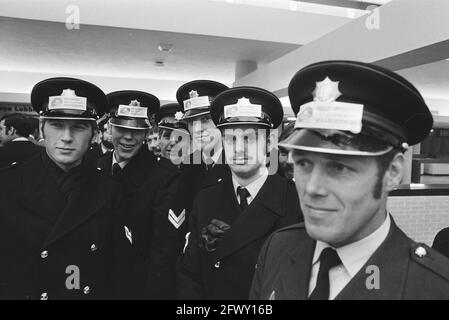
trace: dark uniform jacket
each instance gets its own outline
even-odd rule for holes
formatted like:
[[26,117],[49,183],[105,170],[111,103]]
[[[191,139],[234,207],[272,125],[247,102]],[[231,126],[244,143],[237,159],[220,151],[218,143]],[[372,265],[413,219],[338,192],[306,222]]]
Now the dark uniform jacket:
[[[269,235],[276,229],[296,223],[301,220],[301,213],[298,199],[294,184],[276,175],[269,176],[255,198],[244,212],[241,211],[234,193],[231,175],[229,172],[225,177],[218,180],[213,185],[202,189],[195,200],[190,223],[190,234],[186,243],[184,250],[179,259],[177,269],[177,290],[179,299],[248,299],[251,282],[260,248]],[[201,235],[202,228],[210,224],[212,219],[218,219],[232,226],[213,252],[207,251],[203,245]]]
[[435,238],[433,243],[432,248],[436,250],[445,256],[449,258],[449,228],[445,228],[438,232],[438,233]]
[[49,158],[44,151],[26,162],[0,171],[0,249],[2,256],[0,263],[0,299],[97,299],[130,297],[132,287],[130,267],[128,261],[131,256],[131,246],[127,239],[118,212],[120,197],[120,187],[111,179],[94,168],[80,166],[66,173],[59,169]]
[[207,165],[203,160],[199,152],[195,152],[195,154],[189,156],[189,162],[180,164],[180,169],[181,181],[183,191],[182,196],[184,200],[186,212],[185,222],[183,224],[180,228],[179,239],[179,252],[181,252],[185,242],[185,237],[188,232],[189,222],[194,200],[200,190],[207,186],[213,184],[229,172],[229,168],[225,163],[223,152],[217,162]]
[[[123,203],[125,210],[125,220],[132,238],[133,246],[136,251],[135,264],[135,271],[140,279],[141,286],[139,298],[161,299],[174,297],[175,275],[175,264],[180,251],[178,240],[179,236],[179,224],[182,220],[184,205],[180,194],[181,190],[180,177],[176,168],[166,159],[154,156],[147,148],[143,147],[114,178],[121,183],[123,190]],[[99,159],[98,164],[102,170],[111,173],[113,152],[111,152]]]
[[27,160],[40,151],[41,151],[42,147],[38,146],[33,143],[29,141],[13,141],[6,144],[2,147],[0,147],[0,169],[8,166],[15,162],[19,163]]
[[[405,235],[395,224],[393,220],[390,231],[386,239],[349,283],[342,290],[335,299],[360,299],[364,300],[383,299],[393,300],[404,299],[449,299],[449,260],[425,245],[416,243]],[[304,300],[308,298],[309,280],[316,241],[310,238],[307,234],[303,224],[285,228],[273,234],[266,242],[259,257],[251,291],[250,299],[273,300],[299,299]],[[377,266],[379,271],[379,288],[368,289],[366,282],[373,272],[367,272],[367,266]]]

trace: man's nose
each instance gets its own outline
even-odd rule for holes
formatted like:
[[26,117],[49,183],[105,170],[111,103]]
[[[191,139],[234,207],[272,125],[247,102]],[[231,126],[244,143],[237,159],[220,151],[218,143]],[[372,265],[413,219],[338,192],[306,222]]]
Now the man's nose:
[[301,179],[305,179],[305,189],[306,193],[312,196],[326,196],[328,192],[326,186],[326,176],[323,171],[321,167],[315,166],[311,171],[306,177],[301,177]]
[[61,141],[62,140],[67,143],[67,142],[71,142],[73,138],[72,136],[72,132],[71,132],[70,128],[65,128],[63,131],[63,133],[61,137]]

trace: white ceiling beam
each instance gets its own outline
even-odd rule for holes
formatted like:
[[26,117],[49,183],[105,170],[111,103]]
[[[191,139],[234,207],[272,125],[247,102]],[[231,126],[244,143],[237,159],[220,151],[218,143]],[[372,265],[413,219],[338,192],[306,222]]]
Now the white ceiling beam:
[[[352,20],[354,12],[348,12],[347,16],[340,17],[328,15],[314,14],[300,11],[275,9],[266,7],[248,6],[215,1],[195,0],[112,0],[105,1],[79,0],[39,0],[39,2],[27,0],[0,0],[0,16],[67,23],[79,11],[80,29],[83,24],[138,29],[163,31],[257,40],[297,44],[307,43]],[[316,26],[311,30],[310,25]]]
[[[443,0],[395,0],[380,7],[370,14],[359,18],[324,36],[268,64],[262,65],[255,71],[236,81],[234,85],[250,85],[263,87],[282,96],[286,96],[286,89],[290,80],[299,69],[309,64],[319,61],[337,59],[355,60],[369,62],[381,61],[396,56],[434,44],[441,43],[449,39],[449,1]],[[393,64],[392,60],[387,62]]]

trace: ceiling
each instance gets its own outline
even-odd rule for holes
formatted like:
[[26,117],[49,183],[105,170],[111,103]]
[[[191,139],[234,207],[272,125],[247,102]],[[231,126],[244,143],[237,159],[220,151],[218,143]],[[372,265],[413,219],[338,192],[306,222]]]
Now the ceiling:
[[[184,82],[196,79],[213,79],[229,85],[251,83],[251,75],[256,75],[261,83],[281,97],[287,114],[291,114],[284,92],[276,87],[270,88],[270,83],[277,79],[264,69],[283,67],[282,60],[290,57],[290,61],[305,52],[310,57],[326,54],[339,56],[344,48],[332,47],[328,48],[317,46],[320,42],[331,43],[333,39],[346,39],[356,33],[350,27],[373,13],[376,8],[392,7],[403,0],[371,0],[367,1],[345,0],[315,0],[301,1],[265,0],[110,0],[106,2],[101,0],[43,0],[37,1],[15,0],[0,0],[0,101],[29,102],[29,92],[36,82],[51,76],[70,76],[82,78],[95,83],[106,92],[123,89],[146,90],[156,95],[163,101],[174,101],[176,89]],[[440,46],[438,54],[427,60],[436,50],[432,45],[426,52],[415,50],[413,55],[405,56],[405,52],[389,52],[366,61],[381,61],[401,73],[416,85],[426,97],[433,100],[438,106],[446,105],[449,111],[449,64],[446,46]],[[163,52],[158,49],[159,44],[169,44],[173,48],[168,52]],[[288,78],[297,66],[286,73]],[[162,67],[154,64],[158,61],[164,63]],[[415,2],[424,0],[408,0]],[[403,54],[399,60],[398,54]]]

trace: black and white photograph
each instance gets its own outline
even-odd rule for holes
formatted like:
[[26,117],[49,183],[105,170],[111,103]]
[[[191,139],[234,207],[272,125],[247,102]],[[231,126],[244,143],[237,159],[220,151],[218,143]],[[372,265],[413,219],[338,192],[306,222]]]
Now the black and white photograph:
[[280,300],[341,300],[449,300],[449,0],[0,0],[0,300],[164,300],[170,304],[153,304],[165,314],[181,318],[272,317],[297,307],[290,303],[280,306]]

